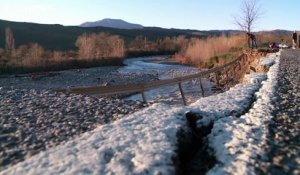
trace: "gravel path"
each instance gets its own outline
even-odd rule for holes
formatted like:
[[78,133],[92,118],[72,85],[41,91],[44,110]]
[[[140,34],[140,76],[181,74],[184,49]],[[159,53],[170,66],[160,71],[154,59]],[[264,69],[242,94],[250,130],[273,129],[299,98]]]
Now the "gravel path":
[[65,94],[49,90],[37,90],[19,89],[1,88],[0,93],[0,170],[19,162],[49,147],[55,146],[85,132],[93,129],[102,124],[107,123],[120,118],[127,114],[132,113],[145,106],[145,105],[137,101],[126,101],[118,99],[106,98],[100,98],[71,94]]
[[277,98],[274,104],[275,108],[273,121],[269,128],[270,134],[266,150],[267,154],[262,157],[262,161],[258,162],[257,174],[300,174],[300,104],[300,66],[300,51],[290,50],[283,51],[281,56],[280,67],[277,91]]

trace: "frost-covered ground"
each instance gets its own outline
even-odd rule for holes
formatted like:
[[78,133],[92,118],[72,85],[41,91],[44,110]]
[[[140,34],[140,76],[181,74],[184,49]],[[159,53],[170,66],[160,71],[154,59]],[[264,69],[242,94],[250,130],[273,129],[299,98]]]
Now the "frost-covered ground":
[[[252,171],[251,166],[247,168],[248,163],[251,163],[251,158],[260,152],[259,143],[264,140],[265,132],[264,124],[268,121],[270,117],[269,112],[271,107],[267,104],[272,97],[273,83],[275,83],[276,73],[279,60],[270,70],[267,81],[263,82],[263,86],[257,94],[256,92],[257,101],[249,112],[239,118],[234,117],[242,114],[251,104],[254,98],[254,94],[261,86],[261,79],[266,78],[264,75],[255,75],[259,80],[237,85],[224,93],[208,97],[202,98],[194,103],[187,107],[176,107],[165,104],[155,104],[131,115],[127,117],[106,125],[100,126],[94,130],[86,133],[79,137],[73,140],[38,154],[20,163],[1,172],[0,174],[42,174],[46,172],[48,174],[174,174],[176,170],[174,165],[174,161],[176,157],[177,143],[177,131],[186,125],[185,112],[190,111],[200,113],[203,118],[197,122],[198,126],[205,125],[213,121],[215,125],[210,136],[210,146],[215,150],[217,159],[219,162],[209,173],[213,174],[226,172],[244,174]],[[275,58],[275,54],[269,57]],[[238,172],[237,165],[240,168]]]
[[255,169],[255,160],[263,153],[263,145],[266,144],[268,129],[268,125],[271,121],[274,108],[271,104],[275,97],[274,96],[275,85],[277,84],[277,79],[279,63],[279,54],[277,55],[272,55],[261,62],[265,63],[270,66],[275,63],[269,70],[267,74],[268,78],[266,81],[262,82],[262,88],[255,94],[256,100],[251,109],[245,114],[238,118],[231,116],[215,121],[212,132],[209,137],[210,141],[210,146],[215,150],[215,154],[218,161],[217,165],[207,174],[255,174],[254,167]]

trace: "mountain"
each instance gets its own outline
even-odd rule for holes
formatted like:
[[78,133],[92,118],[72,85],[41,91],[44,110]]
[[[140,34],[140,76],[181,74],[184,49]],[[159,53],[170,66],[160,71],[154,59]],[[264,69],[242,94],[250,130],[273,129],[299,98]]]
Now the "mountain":
[[120,19],[111,19],[107,18],[105,19],[93,22],[86,22],[80,25],[80,27],[106,27],[122,29],[142,29],[143,27],[142,25],[130,23]]

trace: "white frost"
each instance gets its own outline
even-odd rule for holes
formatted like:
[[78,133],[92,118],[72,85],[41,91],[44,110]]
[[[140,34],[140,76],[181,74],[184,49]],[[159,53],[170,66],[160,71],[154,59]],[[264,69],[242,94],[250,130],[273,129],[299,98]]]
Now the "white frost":
[[265,144],[268,131],[267,127],[272,117],[271,111],[274,109],[271,103],[274,98],[274,89],[277,82],[277,77],[279,65],[279,58],[272,57],[276,64],[272,66],[267,74],[268,78],[266,81],[262,82],[263,85],[261,89],[255,94],[257,99],[253,106],[249,111],[249,112],[239,118],[231,117],[223,118],[215,122],[212,132],[209,137],[210,145],[215,151],[216,157],[219,163],[207,174],[255,174],[254,169],[254,161],[263,151],[261,146]]
[[252,73],[250,74],[246,74],[244,78],[245,83],[246,82],[253,83],[260,83],[268,78],[267,77],[265,74],[261,73]]
[[173,174],[175,170],[173,165],[172,158],[175,154],[176,146],[176,131],[183,125],[182,116],[179,109],[175,108],[170,111],[169,106],[162,104],[155,104],[145,110],[136,113],[125,119],[120,120],[113,123],[101,126],[94,130],[84,134],[80,137],[59,146],[50,149],[26,160],[0,173],[1,174],[93,174],[105,174],[109,173],[118,174],[158,174],[159,172],[163,174]]
[[277,55],[278,57],[278,53],[274,53],[269,55],[267,56],[269,57],[264,57],[260,58],[260,63],[261,65],[267,67],[271,67],[274,63],[275,65],[275,59]]

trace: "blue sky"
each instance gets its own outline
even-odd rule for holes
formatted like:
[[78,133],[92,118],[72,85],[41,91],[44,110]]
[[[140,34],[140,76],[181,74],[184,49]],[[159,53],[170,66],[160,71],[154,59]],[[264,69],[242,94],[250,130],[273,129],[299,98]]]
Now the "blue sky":
[[[201,30],[224,29],[239,29],[235,24],[232,16],[240,14],[241,4],[242,0],[0,0],[0,19],[15,21],[33,22],[51,24],[78,25],[87,21],[94,21],[106,18],[110,18],[123,19],[129,22],[141,24],[145,26],[155,26],[169,28],[196,29]],[[263,12],[263,16],[260,20],[255,30],[270,30],[277,29],[300,30],[300,0],[260,0],[259,3]]]

